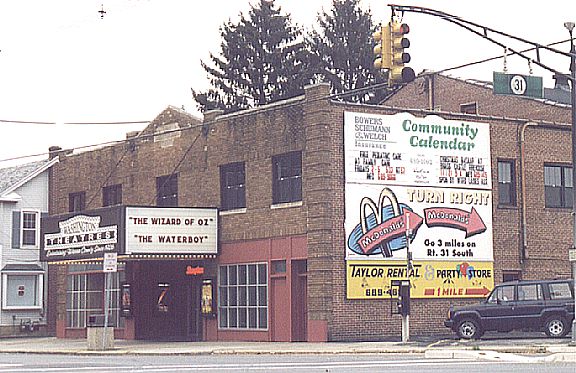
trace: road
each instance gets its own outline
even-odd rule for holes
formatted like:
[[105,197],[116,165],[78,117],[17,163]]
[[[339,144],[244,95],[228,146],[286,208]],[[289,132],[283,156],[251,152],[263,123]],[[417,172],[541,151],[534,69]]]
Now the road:
[[356,373],[391,372],[413,372],[419,370],[429,372],[464,371],[468,373],[479,372],[557,372],[575,373],[576,363],[551,363],[533,362],[530,357],[513,362],[449,359],[435,359],[425,358],[423,354],[341,355],[230,355],[193,356],[187,355],[154,356],[142,355],[87,356],[47,354],[0,354],[0,373],[7,372],[87,373],[130,372],[234,372],[276,372],[337,373],[352,372]]

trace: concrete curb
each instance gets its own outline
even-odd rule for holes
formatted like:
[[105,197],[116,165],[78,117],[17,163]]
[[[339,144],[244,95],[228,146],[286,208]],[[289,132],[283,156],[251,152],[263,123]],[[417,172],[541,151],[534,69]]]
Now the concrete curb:
[[442,349],[432,349],[425,352],[425,358],[446,359],[456,359],[479,360],[495,361],[518,362],[543,363],[546,362],[576,362],[576,351],[572,352],[559,352],[544,356],[522,356],[514,353],[490,350],[443,349]]
[[423,354],[428,358],[489,360],[494,361],[553,362],[576,362],[576,346],[560,344],[532,343],[506,345],[502,344],[472,345],[446,340],[426,344],[419,342],[402,343],[398,342],[362,342],[340,343],[336,342],[316,343],[291,343],[287,342],[261,343],[242,342],[222,343],[145,343],[126,341],[118,341],[113,348],[106,350],[89,350],[85,340],[61,340],[54,338],[44,338],[25,340],[5,340],[0,343],[0,353],[82,355],[100,356],[109,355],[271,355],[306,354],[327,355],[346,354]]

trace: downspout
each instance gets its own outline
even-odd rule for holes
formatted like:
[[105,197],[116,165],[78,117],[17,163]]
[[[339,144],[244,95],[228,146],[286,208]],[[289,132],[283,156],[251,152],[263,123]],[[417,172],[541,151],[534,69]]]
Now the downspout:
[[538,124],[534,122],[525,122],[520,129],[520,171],[521,193],[521,241],[519,247],[519,259],[521,266],[524,262],[526,252],[527,240],[527,231],[526,208],[526,196],[525,173],[525,131],[528,126],[537,126]]
[[435,76],[436,75],[432,74],[427,76],[427,81],[428,85],[427,89],[428,91],[428,110],[429,110],[433,111],[435,106],[434,97],[434,87],[435,89],[434,82]]

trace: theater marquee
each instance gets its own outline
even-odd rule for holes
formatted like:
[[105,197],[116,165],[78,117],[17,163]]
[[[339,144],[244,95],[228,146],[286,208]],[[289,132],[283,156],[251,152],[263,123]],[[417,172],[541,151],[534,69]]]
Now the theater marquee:
[[162,254],[187,255],[213,255],[218,253],[218,214],[216,208],[179,208],[115,206],[112,207],[42,218],[42,241],[41,260],[49,262],[79,260],[102,259],[105,253],[115,253],[120,256]]
[[165,208],[143,207],[127,207],[126,212],[126,254],[217,254],[218,230],[218,216],[217,209],[209,208]]

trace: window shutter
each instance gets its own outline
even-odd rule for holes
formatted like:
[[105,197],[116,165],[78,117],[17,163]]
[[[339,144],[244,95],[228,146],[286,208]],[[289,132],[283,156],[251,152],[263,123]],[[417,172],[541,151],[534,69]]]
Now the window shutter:
[[13,211],[12,214],[12,247],[15,248],[20,248],[20,211]]

